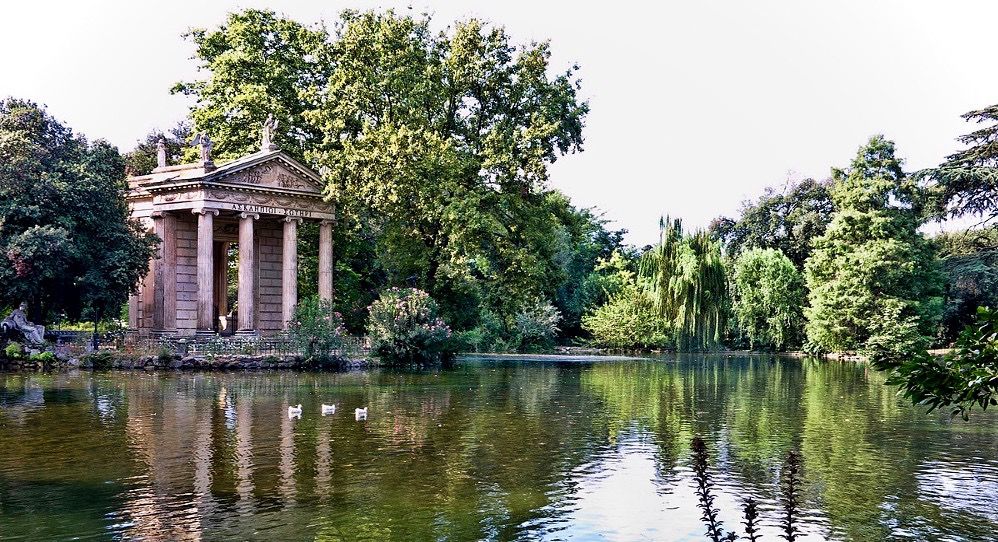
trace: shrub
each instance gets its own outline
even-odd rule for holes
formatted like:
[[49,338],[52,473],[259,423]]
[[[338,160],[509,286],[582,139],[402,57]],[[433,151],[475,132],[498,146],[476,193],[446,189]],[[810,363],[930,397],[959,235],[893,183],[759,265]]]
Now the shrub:
[[342,348],[343,340],[347,333],[341,314],[335,311],[331,302],[312,297],[300,302],[288,327],[289,337],[305,359],[311,362],[325,362],[332,358],[337,351]]
[[454,341],[455,351],[492,352],[505,352],[515,350],[519,343],[519,339],[511,336],[503,319],[498,315],[490,310],[484,308],[480,311],[478,324],[474,329],[455,333]]
[[157,353],[157,357],[161,362],[165,362],[172,361],[174,357],[174,350],[163,343],[162,345],[160,345]]
[[515,316],[515,327],[519,344],[518,351],[533,351],[549,349],[553,346],[559,329],[558,325],[561,319],[561,314],[549,301],[538,298],[528,305]]
[[370,339],[372,352],[384,362],[390,364],[423,364],[444,360],[452,355],[451,331],[445,322],[438,315],[438,305],[426,292],[416,289],[391,288],[382,292],[379,299],[369,306],[368,334]]
[[55,362],[56,358],[53,352],[49,351],[44,351],[39,353],[31,355],[29,358],[30,361],[35,362],[39,362],[45,364],[51,364]]
[[4,352],[6,358],[13,359],[22,359],[24,352],[22,345],[20,343],[12,341],[5,347]]
[[607,304],[601,306],[583,317],[583,327],[591,336],[590,343],[595,346],[624,349],[665,348],[673,345],[673,341],[666,322],[655,310],[654,301],[647,292],[635,284],[630,284],[609,299]]
[[88,364],[91,368],[99,370],[112,368],[114,363],[115,358],[113,353],[105,350],[106,351],[98,351],[87,354],[81,358],[81,362],[86,365]]

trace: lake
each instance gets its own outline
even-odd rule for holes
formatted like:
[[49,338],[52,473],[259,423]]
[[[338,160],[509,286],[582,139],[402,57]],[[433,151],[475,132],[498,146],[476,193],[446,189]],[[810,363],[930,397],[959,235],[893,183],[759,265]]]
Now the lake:
[[[743,356],[676,356],[650,359],[553,358],[464,358],[452,369],[398,372],[379,370],[332,373],[0,373],[0,539],[7,540],[582,540],[704,540],[690,466],[689,443],[696,434],[706,439],[724,527],[742,532],[740,502],[751,496],[760,501],[765,540],[777,540],[779,470],[788,450],[800,450],[804,463],[803,540],[998,540],[998,413],[976,411],[969,422],[905,405],[883,383],[883,375],[864,364]],[[301,419],[288,419],[287,406],[302,403]],[[369,407],[367,421],[356,421],[353,408]],[[320,404],[337,404],[336,414],[321,416]]]

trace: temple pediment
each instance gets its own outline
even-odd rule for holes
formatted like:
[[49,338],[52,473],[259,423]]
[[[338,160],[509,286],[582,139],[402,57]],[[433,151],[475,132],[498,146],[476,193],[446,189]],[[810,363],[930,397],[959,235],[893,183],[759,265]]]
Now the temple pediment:
[[239,186],[248,188],[267,189],[288,192],[321,195],[322,191],[321,179],[308,168],[280,152],[275,152],[257,159],[241,160],[220,167],[204,179],[215,184]]
[[147,176],[129,178],[130,193],[129,201],[133,216],[146,217],[158,211],[166,212],[187,209],[209,208],[238,213],[244,212],[304,218],[330,219],[334,217],[332,205],[322,199],[323,183],[319,174],[276,148],[270,151],[263,150],[232,161],[206,167],[201,164],[159,167]]

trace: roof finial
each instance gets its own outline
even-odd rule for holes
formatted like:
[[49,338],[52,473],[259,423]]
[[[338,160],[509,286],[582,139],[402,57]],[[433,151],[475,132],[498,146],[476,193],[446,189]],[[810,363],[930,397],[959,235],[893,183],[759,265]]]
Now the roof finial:
[[202,166],[206,172],[214,170],[215,166],[211,158],[211,151],[213,144],[208,134],[204,132],[201,132],[196,135],[192,145],[199,145],[201,158]]
[[162,168],[167,167],[167,149],[166,142],[164,137],[160,137],[156,144],[157,154],[157,167]]
[[267,120],[263,123],[261,145],[260,150],[263,152],[273,151],[278,149],[278,147],[273,141],[274,133],[277,129],[280,122],[274,119],[272,114],[268,114]]

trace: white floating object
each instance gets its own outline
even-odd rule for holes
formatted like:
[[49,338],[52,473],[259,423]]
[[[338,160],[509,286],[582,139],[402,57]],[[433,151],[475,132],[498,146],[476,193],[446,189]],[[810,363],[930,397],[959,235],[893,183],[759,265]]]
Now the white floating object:
[[335,414],[336,408],[336,404],[332,405],[322,404],[321,407],[321,413],[323,416],[328,415]]
[[368,407],[362,408],[355,408],[355,420],[359,421],[367,419]]
[[288,406],[288,415],[289,419],[292,418],[300,418],[302,413],[302,407],[300,403],[296,406]]

